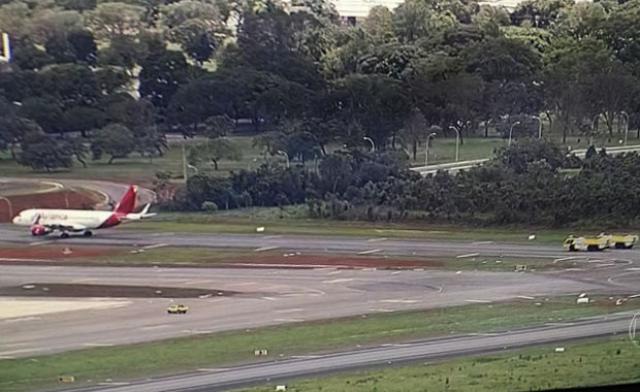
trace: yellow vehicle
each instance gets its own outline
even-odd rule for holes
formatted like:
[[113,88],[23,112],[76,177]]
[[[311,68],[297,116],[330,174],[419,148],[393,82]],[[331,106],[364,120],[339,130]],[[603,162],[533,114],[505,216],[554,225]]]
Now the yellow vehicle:
[[170,314],[186,314],[189,309],[188,306],[181,304],[171,304],[167,309],[167,313]]
[[602,237],[607,238],[608,242],[609,242],[609,246],[618,249],[629,249],[633,248],[639,237],[637,235],[621,234],[603,234],[605,233],[599,235]]
[[609,240],[608,236],[586,237],[575,237],[571,235],[564,240],[563,247],[569,251],[602,251],[610,247]]

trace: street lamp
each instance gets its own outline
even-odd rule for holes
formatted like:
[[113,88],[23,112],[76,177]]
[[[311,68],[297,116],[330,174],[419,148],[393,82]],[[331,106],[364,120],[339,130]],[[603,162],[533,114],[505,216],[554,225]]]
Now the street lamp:
[[375,152],[376,148],[375,149],[375,144],[372,138],[364,136],[363,139],[364,140],[369,141],[367,142],[371,143],[372,148],[371,152]]
[[538,116],[533,116],[538,122],[539,127],[538,128],[538,139],[541,139],[542,135],[542,122],[540,117]]
[[626,146],[627,144],[628,136],[629,120],[629,116],[627,112],[626,111],[622,111],[621,114],[625,116],[625,132],[624,145]]
[[511,125],[509,135],[508,145],[510,148],[512,140],[512,136],[513,128],[517,125],[521,124],[521,122],[519,121],[517,121]]
[[286,161],[286,167],[288,168],[290,167],[290,163],[288,154],[285,152],[281,150],[280,150],[276,152],[279,155],[283,155],[285,157]]
[[425,162],[425,166],[429,165],[428,164],[429,150],[429,146],[430,140],[431,138],[436,136],[436,133],[432,133],[428,135],[426,141]]
[[459,159],[459,147],[460,137],[460,133],[458,128],[454,126],[449,126],[449,128],[454,130],[456,133],[456,139],[455,158],[456,163]]

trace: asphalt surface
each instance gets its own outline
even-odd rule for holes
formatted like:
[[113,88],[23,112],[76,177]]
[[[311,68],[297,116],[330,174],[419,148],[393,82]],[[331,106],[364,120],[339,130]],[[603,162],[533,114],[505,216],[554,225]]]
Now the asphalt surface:
[[[462,256],[476,253],[483,256],[537,258],[563,258],[569,255],[560,247],[529,244],[512,244],[483,241],[478,242],[388,239],[383,237],[369,238],[281,235],[166,233],[152,233],[137,231],[127,231],[120,228],[100,230],[94,237],[86,238],[79,236],[63,240],[56,236],[40,237],[32,237],[24,228],[6,224],[0,224],[0,240],[4,242],[37,245],[50,243],[61,244],[116,246],[146,246],[155,245],[185,247],[228,248],[246,248],[256,250],[308,251],[328,253],[379,254],[414,256]],[[635,256],[640,257],[640,249],[624,252],[607,252],[608,255]]]
[[[175,268],[89,267],[62,266],[0,265],[0,287],[13,287],[33,283],[47,283],[137,285],[210,289],[212,297],[174,300],[162,298],[124,298],[122,305],[108,310],[72,311],[17,318],[0,319],[0,357],[7,358],[27,357],[89,347],[125,344],[230,330],[372,313],[451,306],[509,300],[522,296],[541,297],[586,291],[590,292],[630,291],[625,287],[611,286],[607,283],[588,282],[555,275],[542,275],[507,272],[443,271],[344,270],[327,268],[311,269]],[[166,315],[166,306],[177,302],[187,304],[191,311],[186,315]],[[241,292],[238,296],[216,297],[217,290]],[[36,300],[48,300],[45,296]]]
[[574,339],[604,336],[627,331],[632,314],[611,316],[607,320],[597,319],[560,326],[532,328],[485,335],[469,335],[404,344],[350,351],[328,355],[297,359],[292,359],[224,369],[215,369],[183,376],[135,382],[127,385],[109,386],[85,389],[74,391],[129,392],[162,392],[177,391],[206,392],[225,390],[259,382],[269,382],[296,377],[308,376],[376,365],[419,360],[440,360],[460,356],[497,352],[504,350],[565,341]]

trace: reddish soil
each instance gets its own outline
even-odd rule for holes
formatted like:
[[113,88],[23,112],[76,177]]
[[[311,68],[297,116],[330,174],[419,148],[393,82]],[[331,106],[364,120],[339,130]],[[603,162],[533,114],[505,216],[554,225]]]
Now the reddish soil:
[[0,258],[13,259],[54,259],[54,260],[75,258],[94,257],[115,254],[122,251],[118,249],[103,247],[94,247],[84,246],[80,247],[65,245],[40,245],[42,246],[10,247],[0,247]]
[[97,297],[118,298],[195,298],[203,296],[228,296],[236,294],[236,292],[211,289],[183,288],[168,287],[140,286],[101,285],[79,284],[35,283],[27,285],[0,288],[0,296],[41,297],[72,297],[77,298],[82,297],[93,298]]
[[0,222],[10,222],[12,218],[22,210],[31,208],[92,209],[95,205],[101,201],[98,195],[90,192],[77,192],[63,190],[65,191],[36,194],[10,196],[6,198],[11,201],[13,216],[10,216],[10,212],[6,201],[0,198]]
[[238,258],[227,265],[245,265],[250,266],[254,265],[295,266],[306,266],[310,267],[319,266],[335,267],[356,268],[382,268],[399,269],[414,268],[437,267],[443,266],[443,262],[427,260],[396,259],[388,258],[376,257],[328,255],[302,255],[285,257],[281,255],[268,255],[256,256],[249,259]]

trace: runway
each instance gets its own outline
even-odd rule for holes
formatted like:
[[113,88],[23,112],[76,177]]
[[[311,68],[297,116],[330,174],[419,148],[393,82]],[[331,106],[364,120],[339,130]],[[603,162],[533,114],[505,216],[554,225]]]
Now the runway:
[[468,355],[497,352],[507,349],[521,348],[533,345],[546,344],[580,338],[604,336],[627,331],[631,315],[610,316],[607,320],[590,320],[567,326],[561,326],[524,329],[516,331],[507,331],[493,335],[470,335],[424,341],[416,343],[345,352],[303,359],[291,359],[181,376],[136,382],[126,385],[99,387],[84,389],[72,389],[78,392],[164,392],[177,391],[206,392],[226,390],[261,382],[270,382],[289,378],[316,375],[375,365],[420,360],[439,360]]
[[[61,239],[55,236],[34,238],[22,228],[4,224],[0,226],[0,238],[3,242],[36,245],[49,243],[79,245],[124,246],[149,246],[161,244],[165,246],[219,248],[264,249],[288,251],[306,251],[326,253],[375,254],[382,253],[390,255],[405,256],[453,257],[469,254],[476,254],[484,256],[532,258],[561,258],[569,256],[560,246],[526,244],[513,244],[488,241],[462,241],[399,239],[391,239],[380,236],[372,238],[288,235],[232,234],[161,233],[153,233],[122,228],[100,230],[95,236],[90,238],[76,237]],[[640,260],[640,251],[636,249],[622,252],[610,251],[607,255],[635,256]]]
[[[587,291],[591,293],[619,291],[628,292],[629,288],[613,286],[606,282],[592,282],[549,274],[527,274],[510,272],[448,271],[400,271],[365,269],[344,270],[324,268],[319,269],[160,268],[0,265],[0,287],[12,287],[35,283],[139,285],[212,289],[212,297],[178,300],[191,308],[188,315],[176,317],[165,314],[166,307],[175,300],[163,298],[127,298],[122,305],[108,309],[94,309],[46,314],[31,317],[0,319],[0,358],[17,358],[90,347],[125,344],[230,330],[389,311],[430,308],[508,300],[523,296],[552,296]],[[241,293],[230,297],[216,297],[215,290],[227,290]],[[38,296],[38,300],[56,300]]]

